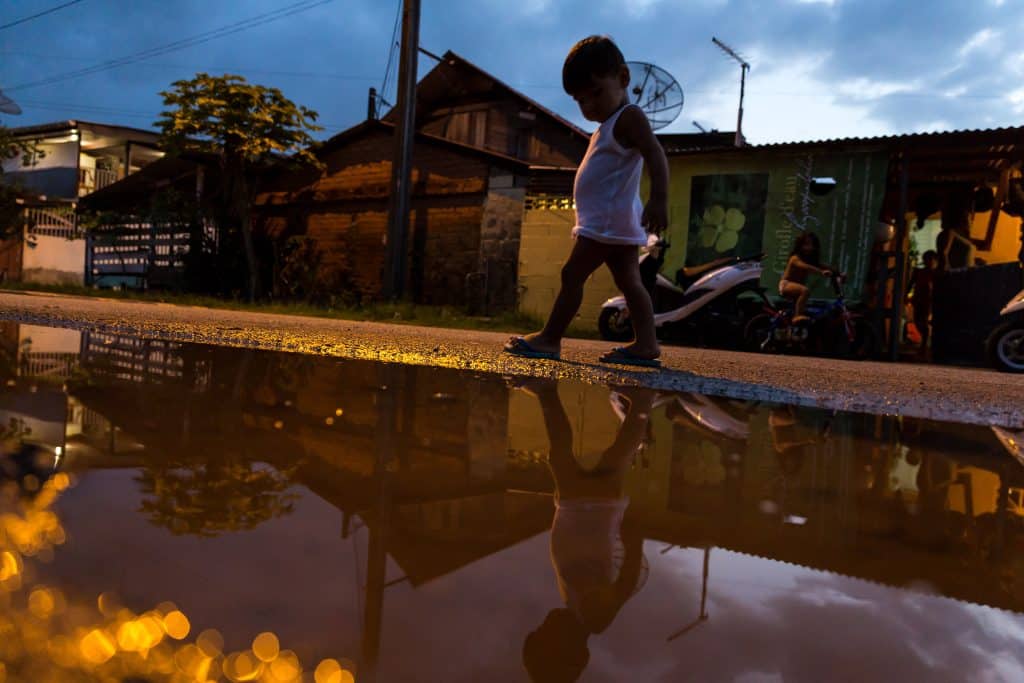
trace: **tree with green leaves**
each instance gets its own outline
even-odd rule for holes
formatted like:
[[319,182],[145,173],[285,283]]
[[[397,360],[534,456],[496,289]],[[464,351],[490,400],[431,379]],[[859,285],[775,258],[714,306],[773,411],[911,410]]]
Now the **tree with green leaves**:
[[223,182],[218,224],[222,237],[239,234],[244,252],[247,274],[246,292],[249,300],[254,300],[259,294],[259,266],[252,231],[251,209],[255,198],[259,174],[273,163],[320,165],[310,148],[314,141],[310,133],[321,129],[315,125],[318,113],[289,101],[278,89],[248,83],[244,77],[233,75],[212,76],[201,72],[192,79],[173,82],[171,90],[161,93],[166,109],[156,124],[162,132],[162,144],[172,153],[196,151],[216,154],[219,159]]
[[[6,161],[14,158],[21,157],[23,165],[27,166],[31,165],[34,156],[42,153],[35,141],[23,139],[15,136],[7,126],[0,125],[0,161]],[[0,167],[0,174],[3,173],[2,167]]]

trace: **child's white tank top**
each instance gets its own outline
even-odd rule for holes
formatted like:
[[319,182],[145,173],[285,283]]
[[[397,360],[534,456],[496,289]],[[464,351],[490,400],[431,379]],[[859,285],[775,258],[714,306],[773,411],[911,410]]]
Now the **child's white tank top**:
[[576,225],[573,230],[573,237],[582,236],[607,244],[642,245],[647,244],[647,235],[641,224],[642,206],[639,196],[639,187],[643,163],[642,155],[635,149],[626,149],[615,139],[614,128],[623,111],[634,104],[626,104],[601,124],[591,137],[588,148],[576,174],[574,186],[574,199],[576,206]]

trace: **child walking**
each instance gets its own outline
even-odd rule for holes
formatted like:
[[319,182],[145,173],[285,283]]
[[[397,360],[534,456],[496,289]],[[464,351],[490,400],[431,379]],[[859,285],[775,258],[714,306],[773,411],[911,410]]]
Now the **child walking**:
[[[654,367],[660,366],[660,349],[656,336],[652,301],[642,282],[639,269],[639,247],[647,244],[646,230],[658,233],[667,226],[668,163],[643,111],[628,101],[630,75],[622,53],[609,37],[591,36],[574,45],[563,66],[563,89],[576,100],[585,119],[599,123],[575,177],[576,224],[573,229],[574,247],[561,273],[561,287],[546,324],[540,332],[511,338],[504,347],[508,353],[531,358],[559,359],[562,338],[581,305],[585,280],[602,264],[607,266],[626,300],[635,334],[634,343],[616,348],[600,357],[601,362]],[[641,205],[639,190],[642,168],[646,162],[651,181],[651,194],[646,206]]]

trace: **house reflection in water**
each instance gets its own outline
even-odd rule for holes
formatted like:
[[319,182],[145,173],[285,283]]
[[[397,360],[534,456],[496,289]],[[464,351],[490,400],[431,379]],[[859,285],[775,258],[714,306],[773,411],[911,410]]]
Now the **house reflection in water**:
[[[446,370],[202,346],[5,324],[0,408],[4,424],[24,424],[22,437],[66,454],[62,466],[86,480],[95,472],[123,470],[134,473],[140,516],[176,536],[222,537],[290,517],[305,488],[338,511],[339,536],[352,544],[359,582],[361,650],[340,653],[358,660],[362,674],[371,679],[381,655],[387,594],[400,586],[415,590],[480,562],[500,563],[522,543],[551,529],[554,489],[548,465],[550,435],[540,401],[499,379]],[[680,547],[703,553],[703,590],[730,592],[730,586],[717,583],[706,549],[716,549],[895,587],[924,586],[937,595],[1018,612],[1024,611],[1021,559],[1024,471],[988,428],[747,403],[692,394],[662,394],[656,398],[646,433],[624,476],[625,526],[645,538],[642,576],[634,590],[641,594],[649,571]],[[582,471],[600,471],[602,454],[615,442],[629,405],[608,388],[562,381],[556,391],[571,426],[571,451]],[[511,565],[502,581],[526,581]],[[534,581],[549,581],[550,568],[539,567]],[[681,614],[678,624],[665,625],[666,636],[690,617]]]

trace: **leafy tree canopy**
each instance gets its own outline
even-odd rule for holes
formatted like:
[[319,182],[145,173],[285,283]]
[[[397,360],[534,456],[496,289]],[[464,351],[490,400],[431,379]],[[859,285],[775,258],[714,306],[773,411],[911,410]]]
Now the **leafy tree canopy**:
[[233,75],[213,76],[200,72],[192,79],[173,82],[171,90],[161,93],[166,109],[156,124],[160,128],[164,144],[170,151],[197,150],[235,157],[250,163],[264,161],[270,158],[283,156],[313,164],[319,163],[309,149],[315,143],[310,133],[322,129],[315,124],[318,114],[287,99],[279,89],[248,83],[244,77]]

